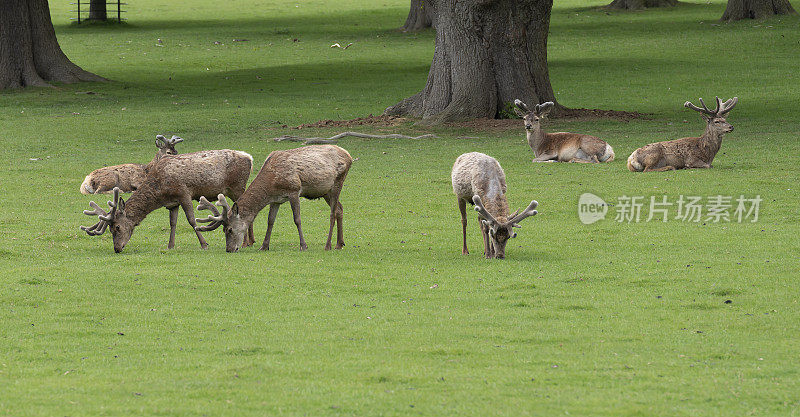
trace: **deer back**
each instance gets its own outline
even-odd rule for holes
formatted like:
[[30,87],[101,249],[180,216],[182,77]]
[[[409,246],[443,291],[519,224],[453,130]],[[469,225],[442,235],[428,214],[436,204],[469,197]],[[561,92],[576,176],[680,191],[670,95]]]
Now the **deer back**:
[[249,177],[252,167],[252,157],[244,152],[224,149],[222,150],[211,150],[163,157],[153,165],[145,180],[145,184],[156,188],[167,194],[174,195],[185,193],[189,193],[192,199],[197,199],[201,196],[205,196],[210,199],[216,199],[218,194],[246,183]]
[[474,195],[480,196],[487,210],[497,218],[507,218],[509,210],[505,194],[507,190],[505,174],[498,161],[490,156],[477,152],[462,154],[455,162],[451,176],[454,193],[461,199],[471,202]]

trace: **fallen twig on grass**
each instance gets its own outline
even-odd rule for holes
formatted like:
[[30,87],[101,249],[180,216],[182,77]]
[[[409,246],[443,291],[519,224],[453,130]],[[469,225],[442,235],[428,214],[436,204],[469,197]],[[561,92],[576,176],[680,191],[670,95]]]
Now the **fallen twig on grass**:
[[415,137],[398,134],[378,135],[372,135],[356,132],[343,132],[328,138],[316,137],[310,138],[286,135],[272,139],[275,141],[285,141],[302,142],[305,144],[335,144],[340,139],[347,136],[351,136],[363,138],[378,139],[413,139],[436,138],[437,136],[433,134],[427,134]]

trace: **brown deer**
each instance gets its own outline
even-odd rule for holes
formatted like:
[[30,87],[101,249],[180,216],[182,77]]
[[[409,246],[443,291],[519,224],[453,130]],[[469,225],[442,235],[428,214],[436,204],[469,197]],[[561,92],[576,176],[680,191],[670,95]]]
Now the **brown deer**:
[[611,146],[603,140],[593,136],[582,134],[562,132],[554,133],[546,133],[541,126],[541,120],[547,116],[554,106],[554,102],[546,102],[535,106],[533,111],[529,110],[526,104],[517,98],[514,109],[517,115],[523,118],[527,135],[527,141],[534,153],[533,162],[574,162],[589,163],[610,162],[614,160],[615,155]]
[[482,153],[473,152],[463,154],[456,159],[451,174],[453,190],[457,197],[462,220],[463,243],[462,254],[468,254],[466,239],[466,229],[467,225],[466,204],[473,204],[480,217],[480,224],[484,245],[484,254],[486,258],[493,258],[504,259],[506,244],[509,238],[513,238],[517,235],[512,228],[519,228],[519,222],[538,213],[535,209],[538,204],[536,200],[531,201],[528,207],[520,214],[518,209],[514,214],[509,215],[509,208],[505,194],[507,189],[504,171],[496,159]]
[[[170,236],[168,248],[174,248],[178,211],[179,207],[183,208],[188,221],[193,228],[196,226],[192,201],[202,197],[215,199],[219,196],[228,196],[235,199],[243,195],[252,167],[252,157],[244,152],[224,149],[198,152],[165,157],[151,167],[141,185],[131,196],[127,202],[119,197],[119,187],[113,190],[114,200],[108,202],[111,212],[105,212],[93,201],[89,202],[94,211],[85,210],[84,214],[98,216],[99,221],[91,227],[81,226],[81,230],[92,236],[103,234],[107,228],[111,229],[115,253],[121,252],[129,240],[136,226],[151,212],[161,207],[166,207],[170,213]],[[202,249],[207,248],[207,243],[199,231],[195,230]],[[253,232],[250,228],[249,244],[253,242]]]
[[210,209],[213,214],[197,221],[210,224],[196,227],[197,231],[207,231],[216,229],[222,224],[225,236],[227,252],[236,252],[241,247],[247,227],[251,229],[257,214],[269,204],[268,224],[267,230],[261,250],[268,250],[273,226],[279,208],[282,203],[289,201],[300,240],[300,250],[306,250],[307,246],[302,233],[299,201],[300,197],[311,199],[324,198],[330,207],[330,226],[325,250],[330,250],[334,222],[337,226],[337,240],[336,249],[340,249],[344,246],[343,235],[343,208],[339,200],[343,185],[353,160],[347,151],[335,145],[314,145],[282,151],[274,151],[269,154],[257,176],[242,195],[230,207],[222,195],[217,197],[217,205],[223,209],[221,214],[207,199],[201,199],[198,209]]
[[155,143],[158,149],[156,154],[149,164],[143,164],[131,163],[100,168],[91,172],[85,179],[80,187],[80,192],[87,195],[105,193],[111,193],[115,187],[119,188],[121,192],[132,192],[139,188],[146,175],[147,170],[160,160],[164,155],[177,155],[175,145],[183,141],[180,137],[173,135],[171,139],[167,139],[162,135],[157,135]]
[[723,134],[731,132],[735,128],[725,120],[726,114],[731,111],[738,101],[737,96],[723,102],[716,96],[717,107],[714,111],[708,110],[701,97],[700,102],[703,108],[698,107],[687,101],[683,106],[699,112],[707,124],[704,134],[699,137],[690,137],[649,144],[635,150],[627,160],[627,166],[629,170],[634,172],[649,171],[664,171],[688,168],[710,168],[713,160],[721,145]]

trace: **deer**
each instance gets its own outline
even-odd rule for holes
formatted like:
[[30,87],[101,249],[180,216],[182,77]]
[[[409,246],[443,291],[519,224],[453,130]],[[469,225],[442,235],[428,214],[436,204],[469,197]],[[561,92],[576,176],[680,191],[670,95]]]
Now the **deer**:
[[227,252],[237,252],[242,246],[245,230],[252,225],[258,213],[269,204],[266,235],[260,250],[269,250],[271,233],[279,207],[282,203],[289,201],[300,242],[300,250],[304,251],[308,248],[302,232],[299,201],[300,197],[311,199],[323,198],[330,207],[330,227],[324,250],[331,250],[334,222],[337,227],[337,243],[334,249],[340,249],[344,246],[343,233],[343,208],[339,199],[345,180],[353,161],[351,155],[343,148],[333,145],[313,145],[293,149],[272,151],[267,157],[260,171],[244,193],[230,207],[222,195],[217,196],[217,206],[221,208],[221,212],[205,198],[201,198],[198,210],[207,209],[212,212],[208,217],[196,221],[209,224],[196,227],[197,231],[211,231],[223,225]]
[[528,143],[534,154],[533,162],[574,162],[589,163],[610,162],[614,160],[615,155],[611,145],[596,137],[584,134],[563,132],[551,133],[546,133],[541,125],[541,120],[547,116],[554,106],[553,102],[538,103],[531,112],[526,104],[520,100],[516,98],[514,112],[524,120]]
[[538,202],[533,199],[524,211],[509,215],[509,206],[505,195],[507,190],[505,174],[499,163],[495,158],[479,152],[461,154],[455,161],[451,175],[453,191],[457,198],[462,221],[462,231],[463,239],[462,254],[469,254],[466,239],[467,219],[466,206],[469,202],[479,214],[479,222],[484,244],[484,256],[488,259],[505,259],[505,248],[509,238],[515,238],[518,234],[512,229],[520,227],[519,222],[538,213],[536,209]]
[[699,100],[703,107],[701,108],[688,101],[684,102],[684,107],[697,111],[707,123],[704,133],[699,137],[690,137],[648,144],[635,150],[629,157],[627,161],[627,167],[631,172],[654,171],[665,171],[689,168],[711,168],[714,157],[720,149],[723,135],[734,130],[733,126],[726,121],[725,117],[738,102],[738,97],[734,97],[724,102],[716,96],[717,105],[715,110],[709,110],[701,98]]
[[147,164],[131,163],[100,168],[91,172],[84,180],[80,187],[80,193],[87,195],[105,193],[111,193],[114,187],[119,188],[121,192],[132,192],[139,188],[146,175],[147,170],[150,168],[165,155],[177,155],[175,145],[183,141],[183,139],[174,135],[169,140],[160,134],[156,136],[155,144],[158,150],[153,159]]
[[[89,227],[83,225],[79,228],[91,236],[101,235],[110,227],[113,240],[114,251],[119,254],[128,243],[136,226],[151,212],[161,207],[165,207],[169,210],[170,224],[170,234],[168,249],[174,249],[178,210],[182,208],[200,243],[201,249],[205,249],[209,246],[196,226],[192,200],[223,197],[239,198],[244,192],[252,167],[252,157],[245,152],[224,149],[197,152],[164,157],[151,167],[140,187],[132,193],[127,202],[119,196],[121,190],[117,186],[113,190],[113,200],[108,202],[110,210],[107,212],[92,200],[89,204],[93,210],[84,210],[84,214],[98,217],[100,221]],[[254,244],[252,226],[249,230],[248,244]]]

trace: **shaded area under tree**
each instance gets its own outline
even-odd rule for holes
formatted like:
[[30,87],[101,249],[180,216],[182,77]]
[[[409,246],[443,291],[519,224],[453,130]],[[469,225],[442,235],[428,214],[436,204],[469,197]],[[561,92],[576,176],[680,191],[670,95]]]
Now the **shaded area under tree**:
[[411,0],[409,13],[406,21],[402,28],[403,32],[413,31],[417,31],[431,27],[433,22],[432,16],[430,14],[431,10],[429,5],[426,5],[426,0]]
[[604,8],[608,9],[623,10],[638,10],[647,8],[668,7],[672,7],[678,4],[678,0],[614,0]]

